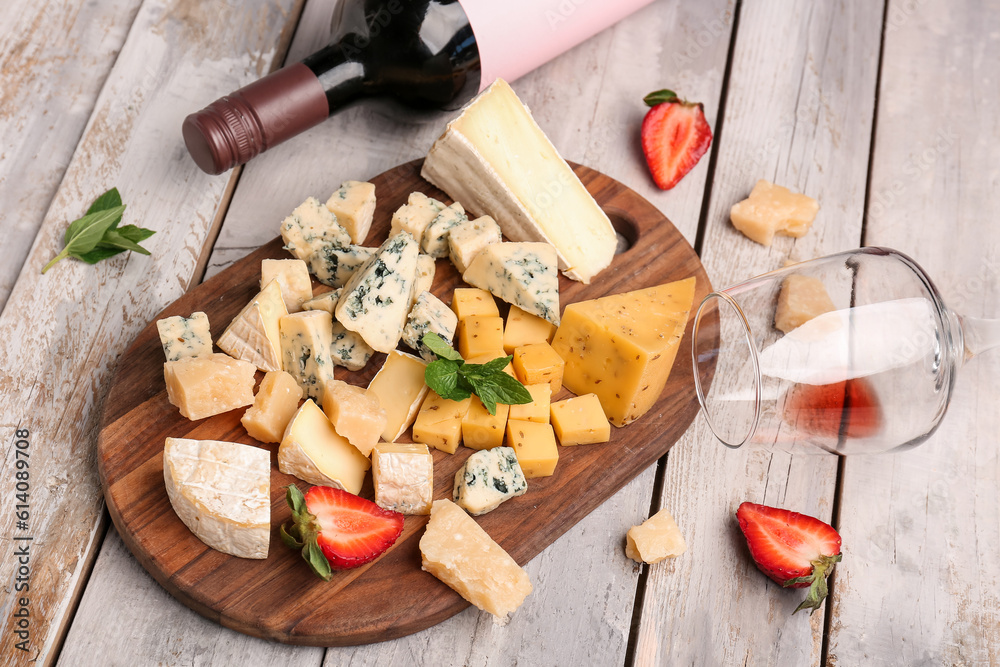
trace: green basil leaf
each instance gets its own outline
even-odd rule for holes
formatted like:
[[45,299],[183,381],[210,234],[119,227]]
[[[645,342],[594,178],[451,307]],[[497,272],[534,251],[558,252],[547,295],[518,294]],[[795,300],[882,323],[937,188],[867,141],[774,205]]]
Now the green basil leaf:
[[420,341],[440,358],[453,361],[464,362],[460,353],[455,350],[438,334],[432,332],[425,334]]
[[95,264],[98,262],[126,251],[124,248],[116,248],[109,246],[105,246],[99,243],[96,248],[88,253],[77,254],[71,255],[74,257],[89,264]]
[[118,230],[114,229],[109,229],[104,235],[99,245],[103,247],[109,247],[120,248],[123,250],[129,250],[146,255],[150,255],[150,252],[133,241],[120,234]]
[[120,219],[125,207],[119,206],[110,209],[88,214],[70,224],[65,236],[65,248],[68,254],[73,255],[87,253],[94,249],[101,240],[106,232]]
[[114,228],[116,231],[124,237],[136,243],[139,243],[157,233],[153,230],[139,227],[135,225],[126,225],[126,226]]
[[86,212],[86,214],[89,214],[115,208],[122,205],[122,200],[116,187],[115,186],[96,199]]

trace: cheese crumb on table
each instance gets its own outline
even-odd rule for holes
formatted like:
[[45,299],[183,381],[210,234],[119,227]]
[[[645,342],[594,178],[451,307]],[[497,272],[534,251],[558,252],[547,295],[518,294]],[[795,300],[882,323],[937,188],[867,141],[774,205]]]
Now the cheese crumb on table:
[[774,324],[777,329],[785,333],[790,332],[808,321],[822,314],[834,311],[835,307],[822,281],[815,277],[802,275],[790,275],[783,281],[776,308]]
[[674,519],[666,509],[662,509],[640,525],[632,527],[628,532],[626,538],[626,556],[640,563],[656,563],[667,558],[673,558],[679,556],[685,552],[687,548],[686,544]]
[[766,246],[770,246],[776,233],[794,237],[801,237],[809,230],[819,209],[818,201],[805,195],[794,193],[785,188],[761,179],[756,184],[747,199],[737,203],[732,207],[730,217],[734,226],[749,238]]

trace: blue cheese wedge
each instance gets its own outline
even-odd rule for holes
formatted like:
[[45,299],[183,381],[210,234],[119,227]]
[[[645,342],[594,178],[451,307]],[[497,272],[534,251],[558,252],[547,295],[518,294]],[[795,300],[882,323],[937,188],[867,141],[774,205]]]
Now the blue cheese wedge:
[[250,362],[265,372],[282,370],[279,321],[287,312],[278,282],[273,280],[266,285],[241,311],[217,340],[218,347],[234,358]]
[[323,384],[327,381],[334,379],[334,365],[331,353],[333,342],[332,318],[328,312],[320,310],[310,310],[283,316],[279,321],[282,361],[282,369],[292,376],[308,397],[321,401]]
[[423,291],[418,296],[408,316],[407,323],[403,330],[402,341],[417,352],[424,360],[433,361],[438,357],[422,343],[423,336],[428,333],[436,333],[450,343],[453,339],[458,325],[458,318],[452,309],[428,291]]
[[334,363],[353,371],[363,369],[375,352],[365,341],[361,335],[344,327],[342,323],[334,321],[332,327],[333,339],[331,345],[331,356]]
[[339,224],[334,214],[322,203],[314,197],[309,197],[280,223],[280,234],[285,243],[284,248],[293,254],[296,258],[306,261],[319,249],[329,245],[345,247],[351,244],[350,234]]
[[451,229],[448,238],[450,260],[459,272],[463,273],[476,255],[488,245],[502,242],[502,235],[499,225],[489,216],[482,216],[471,220],[467,219]]
[[347,329],[358,333],[372,349],[387,353],[395,348],[399,342],[411,304],[419,251],[418,244],[408,232],[400,232],[386,240],[369,260],[353,274],[343,290],[335,311],[336,320]]
[[203,312],[194,312],[189,317],[177,316],[168,317],[157,321],[157,328],[162,346],[167,362],[174,361],[184,358],[211,355],[213,351],[208,316]]
[[427,226],[446,208],[443,203],[427,196],[421,192],[413,192],[409,195],[407,203],[398,209],[392,216],[390,236],[394,236],[401,231],[406,231],[418,241],[422,239]]
[[510,447],[502,446],[473,453],[462,467],[456,472],[453,493],[454,502],[472,515],[480,515],[493,510],[506,500],[524,494],[527,489],[526,479],[518,462],[515,450]]
[[429,515],[433,499],[433,456],[425,444],[379,442],[372,451],[372,471],[375,497],[375,501],[380,507],[410,515]]
[[342,247],[334,244],[329,244],[319,247],[309,260],[309,268],[319,282],[334,288],[339,288],[343,287],[356,270],[372,257],[377,249],[358,245],[350,245]]
[[306,301],[302,304],[303,310],[323,310],[333,314],[340,295],[341,289],[334,289],[334,290],[320,294]]
[[503,243],[487,245],[472,261],[463,274],[465,282],[490,292],[497,297],[530,313],[538,316],[558,326],[560,320],[558,280],[555,249],[547,243]]
[[559,267],[572,279],[587,283],[612,262],[618,239],[609,219],[560,155],[507,83],[499,79],[463,109],[460,116],[450,122],[444,133],[431,147],[420,174],[476,215],[492,215],[510,241],[550,242],[556,248]]
[[421,252],[436,258],[447,257],[449,248],[448,241],[451,230],[468,219],[463,207],[460,203],[455,202],[439,213],[431,222],[424,231],[421,243]]
[[299,259],[264,259],[261,263],[261,274],[260,285],[262,289],[272,280],[277,280],[286,309],[290,313],[302,311],[302,303],[312,298],[312,285],[307,264]]
[[326,203],[327,208],[334,214],[339,223],[348,232],[353,243],[360,244],[364,241],[370,230],[376,205],[375,186],[371,182],[345,181],[338,190],[333,193]]
[[267,450],[248,445],[218,441],[166,438],[163,461],[164,484],[172,507],[183,523],[206,545],[221,552],[244,558],[263,559],[268,555],[270,536],[270,477],[271,471],[270,454]]

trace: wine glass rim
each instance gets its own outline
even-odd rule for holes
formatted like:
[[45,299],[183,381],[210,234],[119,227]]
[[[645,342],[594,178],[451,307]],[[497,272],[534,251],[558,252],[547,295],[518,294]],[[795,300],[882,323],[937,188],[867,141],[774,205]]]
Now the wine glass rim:
[[[724,291],[713,291],[703,299],[696,313],[692,335],[692,365],[697,397],[708,425],[717,439],[729,448],[738,449],[748,442],[754,435],[760,420],[762,397],[762,384],[758,351],[754,345],[750,323],[736,300]],[[708,400],[703,388],[699,371],[698,353],[699,329],[702,319],[702,312],[709,301],[716,298],[722,300],[734,310],[743,329],[744,341],[749,350],[753,366],[754,394],[754,410],[753,417],[745,437],[739,442],[730,442],[715,426],[708,407]]]

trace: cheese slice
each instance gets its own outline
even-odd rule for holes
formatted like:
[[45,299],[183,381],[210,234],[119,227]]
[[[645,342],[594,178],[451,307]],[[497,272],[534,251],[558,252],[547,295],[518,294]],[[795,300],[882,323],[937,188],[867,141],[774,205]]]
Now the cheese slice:
[[383,439],[390,442],[397,440],[412,424],[429,389],[425,382],[426,362],[412,355],[394,350],[387,355],[384,364],[369,383],[368,391],[376,395],[387,414],[387,423],[382,435]]
[[255,367],[249,362],[234,359],[221,352],[204,356],[184,358],[164,364],[164,376],[169,403],[178,407],[181,415],[193,421],[209,417],[252,404],[254,400]]
[[695,281],[693,277],[681,281],[568,305],[563,314],[563,320],[553,339],[552,347],[565,361],[562,384],[576,395],[596,394],[610,423],[620,427],[628,424],[647,412],[658,399],[665,385],[683,336],[694,294]]
[[412,293],[417,271],[418,244],[409,233],[401,232],[386,240],[371,258],[353,274],[343,289],[335,311],[336,320],[349,330],[357,332],[375,350],[387,353],[396,347],[400,340],[412,300]]
[[559,266],[570,278],[586,283],[612,262],[617,243],[616,233],[609,219],[542,131],[507,83],[500,78],[464,108],[460,116],[449,123],[444,133],[433,145],[422,167],[421,175],[477,215],[489,215],[494,218],[507,238],[513,241],[534,241],[551,243],[557,249]]
[[247,445],[219,441],[166,438],[163,460],[164,483],[172,507],[184,524],[206,545],[221,552],[245,558],[264,559],[268,555],[270,532],[270,455],[267,450]]
[[203,312],[194,312],[189,317],[173,316],[158,320],[156,324],[162,347],[167,361],[176,361],[182,358],[210,355],[213,351],[208,316]]
[[347,230],[353,243],[358,244],[362,243],[368,234],[371,226],[376,206],[375,185],[369,182],[345,181],[338,190],[333,193],[326,203],[327,208],[334,214],[339,224]]
[[465,599],[480,609],[489,612],[502,620],[519,607],[532,589],[527,573],[469,516],[450,500],[442,499],[434,502],[431,509],[431,517],[419,542],[422,561],[422,568],[459,593]]
[[472,261],[462,275],[465,282],[490,292],[497,297],[530,313],[538,316],[554,324],[559,325],[559,291],[555,249],[547,243],[499,243],[487,245]]
[[281,472],[293,475],[311,484],[329,486],[342,489],[354,494],[360,493],[366,473],[370,466],[370,461],[344,437],[340,436],[322,410],[310,399],[301,406],[288,425],[278,449],[278,465]]
[[261,263],[261,274],[260,285],[262,289],[272,280],[277,280],[286,309],[290,313],[298,312],[304,309],[302,304],[312,298],[312,285],[307,264],[303,261],[298,259],[264,259]]
[[264,371],[282,370],[278,320],[287,314],[279,283],[271,280],[241,311],[222,334],[216,343],[218,347],[233,357],[247,361]]

